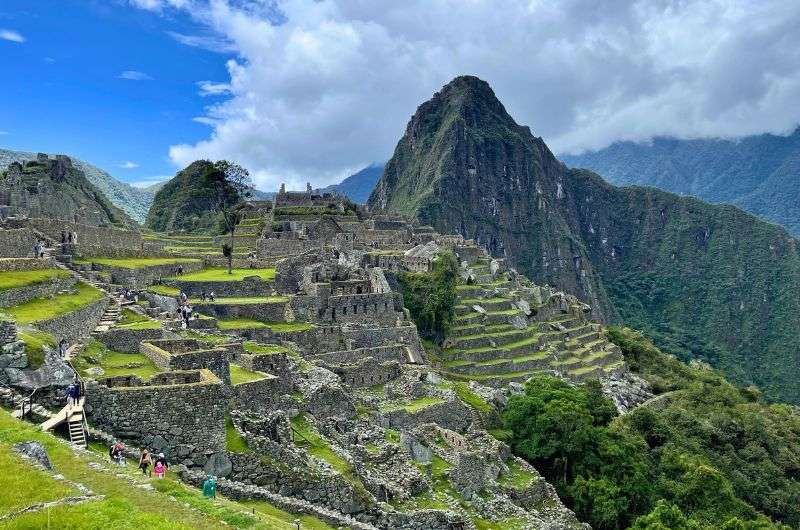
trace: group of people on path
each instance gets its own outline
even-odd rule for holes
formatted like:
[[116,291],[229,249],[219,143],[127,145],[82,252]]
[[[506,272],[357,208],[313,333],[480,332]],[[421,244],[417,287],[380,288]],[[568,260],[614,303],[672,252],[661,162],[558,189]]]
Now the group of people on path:
[[[193,318],[193,309],[189,302],[188,295],[182,290],[180,290],[178,296],[178,303],[177,316],[181,321],[182,328],[186,329],[190,320]],[[215,294],[212,290],[208,295],[204,290],[201,295],[202,302],[209,300],[212,302],[215,300]]]
[[[169,467],[165,457],[164,453],[159,453],[154,462],[151,454],[148,449],[144,449],[140,457],[138,466],[142,473],[148,476],[152,476],[152,473],[155,472],[157,479],[163,479],[167,469]],[[152,472],[150,470],[150,465],[154,466]]]
[[33,249],[35,258],[45,258],[45,250],[46,246],[44,241],[40,239],[35,242]]
[[62,230],[61,235],[61,244],[77,244],[77,233],[70,231]]
[[76,380],[71,383],[67,386],[66,394],[67,406],[72,407],[78,405],[81,394],[81,387],[80,382]]

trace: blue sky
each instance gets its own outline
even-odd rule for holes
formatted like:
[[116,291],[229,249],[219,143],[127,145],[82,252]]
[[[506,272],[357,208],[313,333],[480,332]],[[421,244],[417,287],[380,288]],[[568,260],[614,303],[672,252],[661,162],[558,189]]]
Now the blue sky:
[[[368,165],[388,160],[415,109],[455,76],[469,73],[487,80],[512,116],[544,139],[557,154],[602,148],[618,140],[647,141],[655,136],[732,138],[766,132],[788,134],[800,124],[800,2],[781,0],[619,0],[611,3],[594,0],[255,0],[0,0],[0,132],[0,145],[9,148],[74,154],[131,183],[169,175],[198,158],[227,159],[247,167],[260,189],[275,190],[283,182],[293,189],[334,183]],[[200,96],[200,81],[216,82],[214,96]]]
[[[168,33],[197,34],[205,31],[183,13],[154,13],[111,1],[49,0],[4,0],[0,5],[0,29],[20,34],[24,42],[0,38],[0,132],[0,146],[11,149],[72,154],[105,169],[121,180],[133,182],[174,174],[177,166],[169,160],[168,147],[175,142],[195,142],[209,135],[209,127],[191,120],[216,98],[199,96],[196,82],[203,80],[226,80],[225,55],[180,43]],[[119,78],[123,72],[140,72],[148,77],[140,80]],[[130,73],[127,77],[145,77]]]

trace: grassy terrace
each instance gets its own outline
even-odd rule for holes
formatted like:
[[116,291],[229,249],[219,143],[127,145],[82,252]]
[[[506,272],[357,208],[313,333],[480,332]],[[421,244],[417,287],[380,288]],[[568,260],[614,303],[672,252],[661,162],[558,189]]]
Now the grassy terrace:
[[25,343],[25,352],[28,359],[29,367],[34,369],[40,367],[44,361],[44,345],[49,346],[51,348],[56,348],[56,342],[53,336],[45,332],[32,329],[18,329],[18,338]]
[[274,280],[275,276],[275,268],[248,269],[244,268],[236,268],[232,269],[232,274],[228,274],[227,269],[223,268],[208,268],[200,271],[186,274],[179,277],[173,277],[169,279],[176,280],[193,282],[214,281],[240,281],[249,276],[257,276],[263,280]]
[[179,295],[179,289],[172,287],[161,285],[153,285],[149,287],[148,286],[147,291],[163,296],[176,297]]
[[515,489],[525,489],[534,483],[536,479],[536,475],[522,467],[517,461],[518,460],[512,458],[507,462],[508,468],[508,472],[502,474],[498,479],[498,483],[503,486],[509,487]]
[[251,341],[245,341],[242,346],[245,350],[250,353],[257,354],[268,354],[288,352],[288,348],[280,345],[266,345]]
[[243,318],[218,320],[218,326],[220,330],[254,329],[263,328],[268,328],[276,332],[289,332],[304,331],[315,328],[315,324],[304,322],[294,322],[290,323],[284,322],[264,322]]
[[275,303],[284,303],[289,301],[289,298],[284,296],[263,296],[261,297],[217,297],[213,302],[209,300],[204,302],[201,300],[193,300],[193,305],[209,305],[213,304],[232,305],[258,304]]
[[18,324],[27,324],[50,319],[69,312],[76,311],[104,297],[103,292],[84,283],[77,283],[73,293],[69,294],[58,295],[52,298],[37,298],[22,304],[4,309],[3,311],[12,317]]
[[117,327],[125,329],[160,329],[161,325],[159,321],[147,317],[129,309],[126,308],[121,311],[121,319],[118,324]]
[[[117,352],[110,350],[98,341],[92,341],[73,362],[76,370],[86,377],[100,378],[131,375],[135,375],[144,380],[148,380],[160,371],[148,357],[138,353],[133,354]],[[103,374],[99,376],[91,376],[86,370],[97,366],[103,370]]]
[[[200,491],[174,480],[170,472],[164,480],[146,479],[136,468],[135,463],[129,461],[125,467],[112,466],[108,463],[107,448],[92,445],[92,452],[78,455],[62,441],[36,427],[14,419],[6,411],[0,411],[0,463],[7,472],[5,486],[0,493],[0,516],[36,503],[78,494],[68,483],[52,479],[51,475],[32,466],[11,452],[10,446],[17,442],[35,440],[43,444],[57,472],[68,480],[85,485],[96,494],[105,497],[75,505],[63,505],[19,515],[1,524],[3,528],[25,529],[58,528],[68,529],[165,530],[220,529],[295,530],[294,518],[300,518],[305,529],[328,530],[332,528],[316,518],[288,513],[262,501],[259,507],[233,502],[219,495],[215,500],[205,499]],[[148,484],[153,488],[147,491],[139,487]]]
[[136,269],[164,265],[174,265],[190,263],[198,263],[203,260],[190,258],[110,258],[95,257],[91,258],[77,259],[73,261],[75,264],[84,265],[95,264],[113,267],[132,269]]
[[413,400],[405,404],[395,404],[387,405],[381,409],[385,412],[390,412],[400,410],[404,410],[410,413],[414,413],[431,406],[444,402],[444,399],[437,397],[421,397]]
[[65,278],[70,276],[70,272],[60,269],[44,269],[40,270],[20,271],[4,271],[0,272],[0,290],[10,289],[48,282],[58,279]]
[[267,375],[261,372],[253,371],[247,369],[236,364],[231,363],[229,366],[230,368],[230,377],[232,386],[243,384],[265,379]]
[[229,415],[226,418],[226,446],[228,451],[241,454],[251,452],[246,441],[239,433],[236,429]]

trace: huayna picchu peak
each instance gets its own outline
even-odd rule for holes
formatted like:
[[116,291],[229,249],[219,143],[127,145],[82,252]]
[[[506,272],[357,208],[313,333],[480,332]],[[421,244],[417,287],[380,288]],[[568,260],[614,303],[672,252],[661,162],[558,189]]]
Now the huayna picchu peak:
[[796,240],[783,229],[730,206],[706,204],[698,200],[648,188],[611,186],[590,171],[571,169],[559,162],[542,140],[514,121],[484,81],[468,76],[456,78],[417,109],[367,204],[374,211],[397,211],[412,216],[442,232],[456,233],[471,239],[539,283],[557,286],[592,305],[592,317],[603,322],[623,322],[648,332],[660,347],[686,360],[699,358],[718,367],[739,383],[755,383],[771,398],[800,402],[800,382],[781,366],[796,366],[800,336],[800,257]]

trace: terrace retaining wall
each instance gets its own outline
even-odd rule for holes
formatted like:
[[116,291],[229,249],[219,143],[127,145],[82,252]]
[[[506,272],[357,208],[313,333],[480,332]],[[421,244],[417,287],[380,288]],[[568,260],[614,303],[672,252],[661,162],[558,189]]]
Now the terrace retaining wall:
[[72,312],[68,312],[53,318],[32,323],[35,327],[54,336],[57,341],[63,338],[70,342],[74,342],[89,335],[98,325],[106,308],[109,303],[109,299],[105,296],[100,299]]
[[69,276],[64,278],[57,278],[48,281],[32,284],[17,288],[0,290],[0,307],[9,307],[24,303],[35,298],[46,297],[54,295],[60,291],[70,289],[75,285],[76,281],[74,277]]

